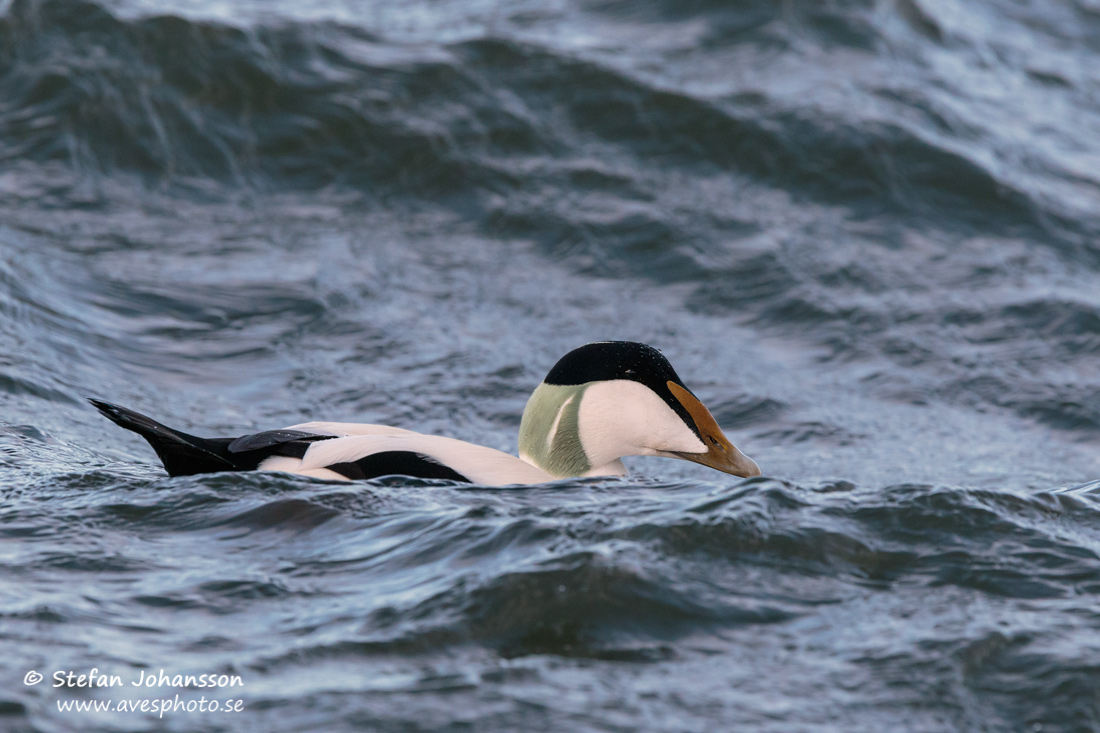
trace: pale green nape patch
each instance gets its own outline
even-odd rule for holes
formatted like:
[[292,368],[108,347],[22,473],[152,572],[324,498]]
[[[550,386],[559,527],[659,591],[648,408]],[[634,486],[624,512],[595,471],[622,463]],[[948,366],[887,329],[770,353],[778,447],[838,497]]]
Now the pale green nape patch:
[[529,399],[522,417],[519,435],[519,450],[520,456],[551,474],[560,477],[582,476],[592,468],[580,440],[579,431],[579,408],[583,394],[590,384],[564,386],[541,383]]

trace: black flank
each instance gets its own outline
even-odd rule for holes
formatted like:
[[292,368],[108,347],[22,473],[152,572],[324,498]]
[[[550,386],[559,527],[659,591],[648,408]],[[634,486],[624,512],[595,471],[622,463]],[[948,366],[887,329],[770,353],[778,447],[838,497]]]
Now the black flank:
[[398,475],[429,479],[446,479],[459,482],[470,483],[468,478],[422,454],[409,451],[388,451],[370,455],[356,461],[334,464],[326,467],[345,477],[354,480],[362,480],[392,475]]

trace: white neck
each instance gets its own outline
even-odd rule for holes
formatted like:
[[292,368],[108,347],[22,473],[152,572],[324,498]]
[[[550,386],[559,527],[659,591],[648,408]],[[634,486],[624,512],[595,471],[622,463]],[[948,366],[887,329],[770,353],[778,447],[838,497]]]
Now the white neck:
[[628,470],[621,460],[617,459],[603,465],[591,469],[584,474],[585,477],[612,476],[624,476],[628,474]]

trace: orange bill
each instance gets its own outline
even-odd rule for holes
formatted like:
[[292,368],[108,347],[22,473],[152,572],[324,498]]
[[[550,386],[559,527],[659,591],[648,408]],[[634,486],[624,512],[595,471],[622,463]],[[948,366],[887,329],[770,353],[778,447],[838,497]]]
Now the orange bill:
[[695,423],[707,451],[703,453],[675,453],[678,457],[710,467],[726,473],[742,477],[749,477],[761,475],[761,471],[756,463],[737,449],[723,433],[709,410],[689,391],[673,381],[668,381],[667,385],[672,394],[684,407]]

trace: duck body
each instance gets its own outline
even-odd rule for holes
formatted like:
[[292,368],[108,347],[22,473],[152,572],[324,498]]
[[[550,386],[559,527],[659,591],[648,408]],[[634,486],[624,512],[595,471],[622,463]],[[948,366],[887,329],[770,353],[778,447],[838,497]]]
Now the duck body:
[[383,425],[315,421],[233,438],[202,438],[169,428],[139,413],[101,400],[89,400],[107,419],[146,438],[171,476],[228,471],[281,471],[330,480],[363,480],[392,474],[494,486],[543,483],[570,476],[625,475],[626,469],[619,458],[628,455],[657,455],[689,460],[740,476],[759,475],[759,467],[729,443],[706,408],[684,386],[661,353],[648,345],[631,342],[600,342],[575,349],[559,361],[529,399],[520,425],[520,457],[462,441]]

